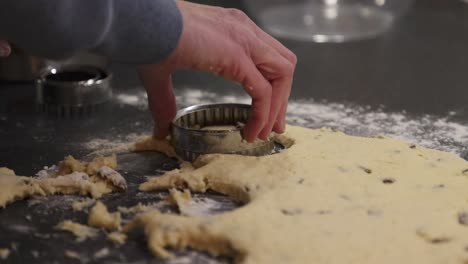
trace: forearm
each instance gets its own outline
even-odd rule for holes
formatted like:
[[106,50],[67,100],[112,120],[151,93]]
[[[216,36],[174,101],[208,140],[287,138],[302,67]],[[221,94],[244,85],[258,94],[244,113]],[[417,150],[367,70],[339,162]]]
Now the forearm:
[[182,20],[174,0],[140,0],[136,1],[120,0],[20,0],[2,0],[0,4],[0,39],[5,39],[34,55],[50,58],[64,58],[83,51],[92,51],[106,56],[115,61],[139,64],[157,62],[169,55],[176,46],[182,29]]

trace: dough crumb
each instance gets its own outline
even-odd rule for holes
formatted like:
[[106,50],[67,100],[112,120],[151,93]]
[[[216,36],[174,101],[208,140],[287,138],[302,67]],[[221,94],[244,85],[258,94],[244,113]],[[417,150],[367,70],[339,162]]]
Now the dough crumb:
[[237,254],[230,241],[221,235],[214,232],[207,232],[206,223],[202,219],[196,218],[182,217],[178,215],[164,214],[155,209],[138,215],[129,222],[123,229],[126,233],[138,226],[142,226],[148,239],[148,247],[153,254],[162,258],[172,258],[175,256],[166,250],[166,247],[182,250],[189,246],[195,249],[208,251],[212,256],[224,256],[237,257],[235,263],[239,263],[243,257],[243,253],[239,252]]
[[180,214],[188,216],[194,215],[189,205],[189,204],[192,200],[192,198],[191,193],[189,189],[185,189],[182,191],[180,191],[174,188],[173,188],[169,190],[169,196],[167,197],[167,201],[172,204],[177,206],[179,210]]
[[167,201],[170,203],[177,205],[179,205],[179,203],[185,203],[191,201],[192,199],[191,193],[189,189],[185,189],[182,191],[180,191],[174,188],[172,188],[169,190],[169,194],[171,194],[167,197]]
[[118,211],[124,214],[134,213],[138,213],[147,211],[152,206],[145,205],[139,202],[137,205],[131,207],[127,207],[119,206],[117,208]]
[[96,259],[104,258],[104,257],[108,256],[110,252],[108,248],[103,248],[98,251],[94,253],[93,257]]
[[148,138],[143,138],[136,142],[134,145],[129,147],[129,150],[132,151],[138,152],[139,151],[157,151],[162,153],[169,157],[177,157],[176,153],[174,149],[171,145],[168,140],[160,140],[150,137],[146,137]]
[[117,245],[123,245],[125,242],[127,237],[124,233],[116,232],[112,232],[107,235],[107,239]]
[[7,248],[0,248],[0,259],[3,259],[4,260],[8,258],[10,254],[10,250]]
[[77,242],[81,242],[87,239],[88,238],[92,238],[97,236],[98,232],[96,229],[74,222],[70,220],[66,220],[61,222],[57,225],[55,227],[56,230],[67,231],[73,233],[76,237]]
[[67,258],[76,259],[81,259],[80,254],[78,252],[70,250],[66,250],[65,249],[64,254]]
[[97,201],[95,205],[91,209],[88,218],[88,225],[95,227],[103,228],[107,230],[120,230],[121,226],[121,217],[120,212],[110,213],[105,205],[101,201]]
[[104,179],[111,182],[114,186],[118,187],[119,189],[123,191],[127,189],[127,183],[125,179],[120,173],[113,169],[107,166],[103,166],[98,170],[98,175]]
[[111,156],[101,156],[94,158],[88,165],[87,163],[86,172],[90,175],[96,175],[102,167],[106,166],[112,169],[116,169],[117,167],[117,159],[116,154],[112,154]]
[[81,201],[77,201],[73,202],[71,206],[74,211],[81,211],[85,208],[87,208],[93,205],[96,201],[95,199],[87,198]]

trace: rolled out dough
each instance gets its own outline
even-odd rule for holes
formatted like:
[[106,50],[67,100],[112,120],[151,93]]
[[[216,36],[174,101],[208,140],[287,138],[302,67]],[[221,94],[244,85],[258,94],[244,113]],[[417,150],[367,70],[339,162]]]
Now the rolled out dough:
[[214,255],[227,255],[235,258],[236,262],[252,264],[293,263],[339,264],[346,263],[426,263],[468,263],[468,206],[468,163],[455,155],[428,149],[390,138],[366,138],[350,136],[327,129],[314,130],[288,126],[286,135],[275,138],[290,148],[274,155],[261,157],[216,154],[201,156],[194,164],[184,163],[180,169],[169,172],[162,176],[151,178],[140,186],[140,190],[145,191],[187,187],[194,192],[204,192],[209,189],[226,194],[244,203],[243,207],[233,211],[213,216],[197,217],[163,214],[155,210],[145,212],[135,217],[123,230],[128,231],[137,226],[142,225],[148,237],[148,247],[153,254],[163,257],[170,257],[167,247],[178,249],[190,247],[206,251]]

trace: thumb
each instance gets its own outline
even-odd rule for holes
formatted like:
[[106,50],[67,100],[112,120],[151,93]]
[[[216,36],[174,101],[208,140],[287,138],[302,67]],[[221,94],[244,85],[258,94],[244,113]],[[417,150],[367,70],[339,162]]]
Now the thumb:
[[149,107],[155,123],[154,136],[159,139],[164,139],[169,133],[171,123],[176,114],[177,109],[175,97],[173,91],[171,73],[161,67],[153,65],[147,65],[139,67],[138,72],[143,85],[147,91]]

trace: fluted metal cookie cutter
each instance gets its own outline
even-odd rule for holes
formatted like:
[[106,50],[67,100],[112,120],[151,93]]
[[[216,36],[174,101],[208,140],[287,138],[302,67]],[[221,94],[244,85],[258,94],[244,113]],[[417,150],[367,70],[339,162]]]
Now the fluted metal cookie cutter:
[[96,107],[110,100],[112,95],[110,83],[112,77],[110,73],[102,69],[93,66],[71,65],[56,67],[51,67],[43,70],[38,77],[36,81],[36,103],[43,111],[56,114],[57,117],[68,117],[88,114],[94,111]]
[[272,139],[264,140],[257,140],[253,143],[249,143],[243,140],[242,131],[243,125],[247,122],[249,115],[250,105],[225,103],[227,104],[215,104],[197,105],[186,108],[179,111],[172,123],[171,132],[171,144],[175,149],[177,154],[183,159],[189,161],[193,161],[199,156],[203,154],[211,154],[215,153],[257,156],[270,155],[274,149],[274,143]]

